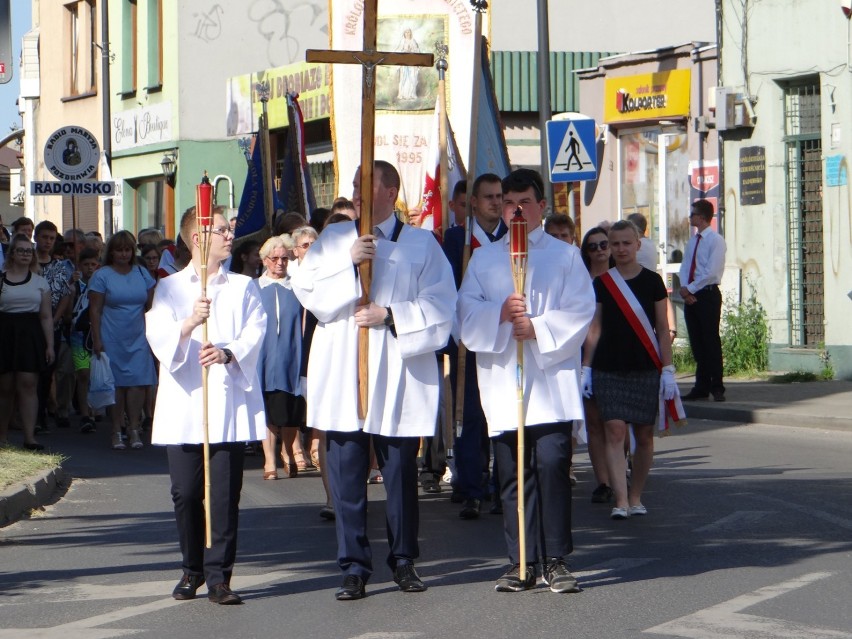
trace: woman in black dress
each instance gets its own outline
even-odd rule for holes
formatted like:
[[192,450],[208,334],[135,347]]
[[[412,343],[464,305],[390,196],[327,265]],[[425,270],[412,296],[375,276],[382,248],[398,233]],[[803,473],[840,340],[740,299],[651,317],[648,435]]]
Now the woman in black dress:
[[[639,231],[633,223],[623,220],[611,226],[608,241],[616,265],[610,272],[595,279],[594,284],[597,302],[596,312],[584,347],[583,366],[592,368],[592,373],[584,381],[586,393],[592,390],[605,427],[607,468],[616,503],[611,513],[613,520],[648,514],[641,502],[642,492],[652,464],[654,425],[657,420],[660,396],[670,399],[675,393],[674,371],[667,313],[667,292],[661,276],[641,266],[635,259],[640,239]],[[609,275],[622,279],[641,307],[638,312],[645,316],[658,347],[658,360],[662,362],[661,372],[613,295],[602,279]],[[623,446],[628,424],[632,425],[636,442],[629,491],[626,480],[626,463]]]

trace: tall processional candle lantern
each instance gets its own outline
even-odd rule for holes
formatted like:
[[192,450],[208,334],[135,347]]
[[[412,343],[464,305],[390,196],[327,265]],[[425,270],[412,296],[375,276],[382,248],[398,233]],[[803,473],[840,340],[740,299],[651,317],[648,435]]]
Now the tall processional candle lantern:
[[[525,520],[524,478],[525,468],[525,446],[524,371],[524,340],[516,340],[517,352],[516,356],[517,418],[517,512],[519,528],[519,575],[522,580],[526,577]],[[509,224],[510,244],[510,256],[515,294],[524,295],[528,254],[528,236],[527,223],[523,215],[522,207],[518,206]]]
[[[196,215],[197,231],[200,253],[200,269],[201,295],[204,300],[207,296],[207,277],[209,253],[212,236],[213,208],[213,187],[205,170],[201,182],[196,188]],[[208,405],[208,392],[209,386],[208,377],[209,371],[207,366],[202,366],[202,405],[204,484],[205,531],[205,544],[207,549],[212,548],[210,457]],[[208,342],[208,328],[206,318],[202,324],[202,346]]]

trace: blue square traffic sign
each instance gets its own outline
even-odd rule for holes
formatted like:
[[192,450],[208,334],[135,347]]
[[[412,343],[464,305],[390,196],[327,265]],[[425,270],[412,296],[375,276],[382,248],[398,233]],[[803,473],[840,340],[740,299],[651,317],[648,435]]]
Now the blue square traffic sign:
[[555,183],[589,180],[594,180],[597,176],[597,162],[595,124],[593,119],[581,116],[573,119],[551,120],[546,123],[547,142],[551,181]]

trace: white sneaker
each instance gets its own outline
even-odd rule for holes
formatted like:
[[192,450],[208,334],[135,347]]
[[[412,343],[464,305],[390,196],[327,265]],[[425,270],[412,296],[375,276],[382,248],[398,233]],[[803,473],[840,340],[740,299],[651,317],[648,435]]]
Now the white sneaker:
[[630,517],[629,509],[620,507],[614,507],[611,512],[611,519],[616,520],[625,520]]
[[645,506],[640,504],[633,506],[629,506],[627,510],[629,516],[643,516],[647,515],[647,510]]

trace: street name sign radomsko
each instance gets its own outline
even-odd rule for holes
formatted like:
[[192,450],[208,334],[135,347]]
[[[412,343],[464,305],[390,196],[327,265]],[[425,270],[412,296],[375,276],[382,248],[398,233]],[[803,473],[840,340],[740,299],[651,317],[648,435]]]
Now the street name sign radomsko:
[[96,173],[100,156],[99,144],[92,133],[80,126],[66,126],[57,130],[50,135],[45,145],[43,157],[45,168],[60,181],[30,181],[30,195],[66,195],[89,196],[114,196],[114,181],[99,181],[88,179]]

